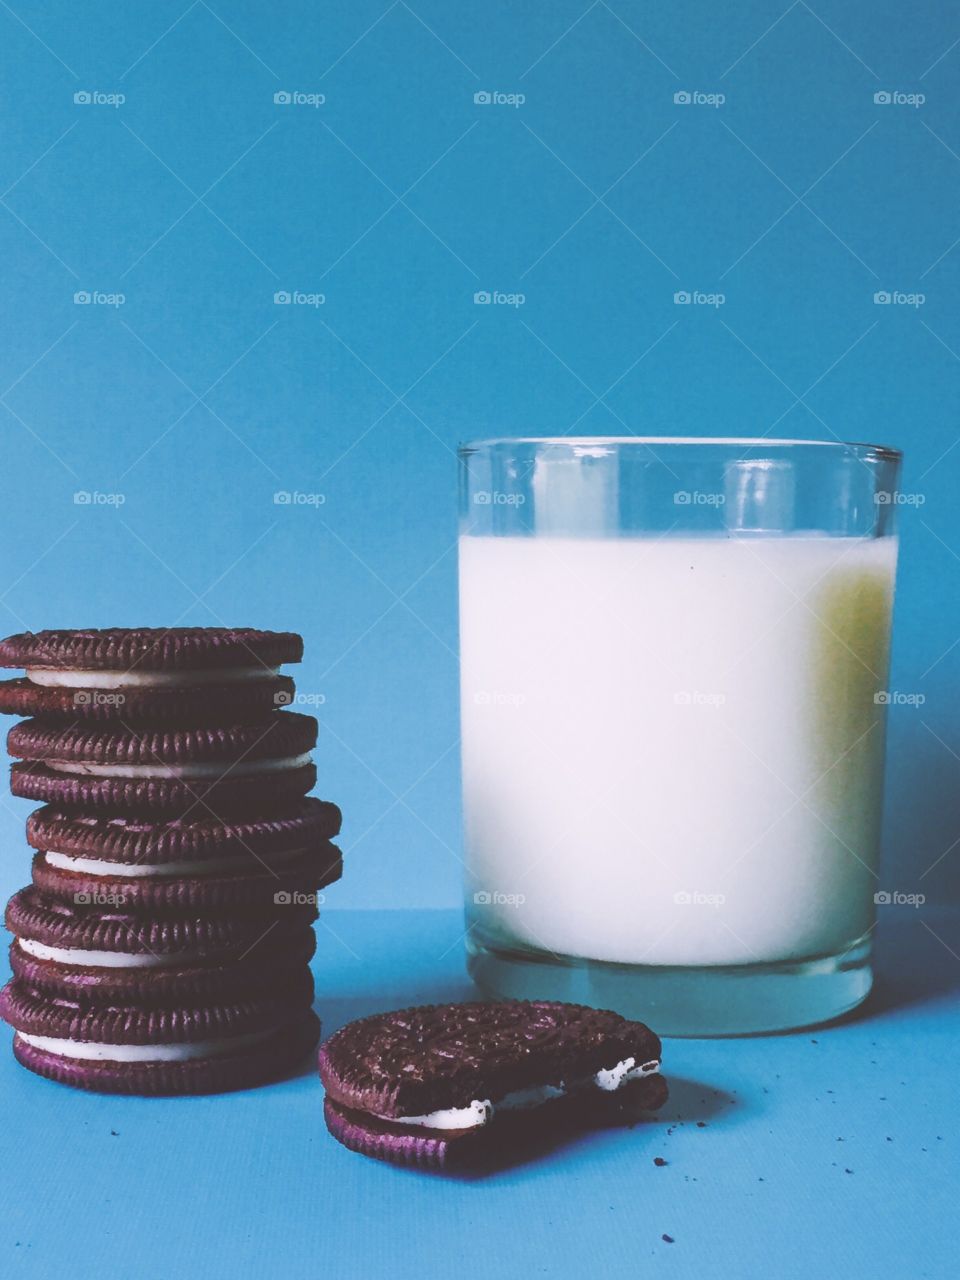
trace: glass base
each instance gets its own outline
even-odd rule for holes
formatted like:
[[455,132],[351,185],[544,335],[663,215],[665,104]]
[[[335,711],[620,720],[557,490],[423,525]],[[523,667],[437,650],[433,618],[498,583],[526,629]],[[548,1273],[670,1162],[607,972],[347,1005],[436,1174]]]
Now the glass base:
[[873,983],[870,940],[865,937],[842,953],[803,960],[738,966],[683,967],[618,964],[565,957],[485,943],[476,930],[467,937],[467,969],[485,996],[500,998],[561,1000],[614,1010],[627,1017],[647,1022],[659,1035],[670,1037],[719,1037],[794,1030],[833,1019],[861,1004]]

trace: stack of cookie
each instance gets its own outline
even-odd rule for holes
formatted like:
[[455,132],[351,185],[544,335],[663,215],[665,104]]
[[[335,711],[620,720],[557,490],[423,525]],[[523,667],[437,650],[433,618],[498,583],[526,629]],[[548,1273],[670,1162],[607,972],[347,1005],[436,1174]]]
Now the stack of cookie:
[[202,628],[25,632],[0,642],[0,666],[24,668],[26,677],[0,683],[0,713],[31,715],[9,733],[13,794],[44,803],[27,820],[27,840],[35,850],[31,885],[14,895],[7,908],[14,978],[0,995],[0,1013],[15,1028],[14,1051],[20,1063],[39,1074],[86,1089],[143,1094],[208,1092],[257,1084],[290,1071],[318,1040],[310,969],[319,891],[341,874],[338,807],[306,795],[317,779],[310,753],[318,733],[315,719],[289,710],[295,687],[277,668],[302,658],[302,639],[293,633]]

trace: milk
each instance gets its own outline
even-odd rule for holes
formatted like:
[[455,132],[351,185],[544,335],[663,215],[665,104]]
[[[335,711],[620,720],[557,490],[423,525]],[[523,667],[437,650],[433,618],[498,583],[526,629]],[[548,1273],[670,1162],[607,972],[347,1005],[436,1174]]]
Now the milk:
[[463,768],[468,919],[486,943],[612,962],[649,965],[739,965],[837,955],[872,927],[882,790],[883,720],[896,541],[821,536],[588,538],[464,536],[460,543]]

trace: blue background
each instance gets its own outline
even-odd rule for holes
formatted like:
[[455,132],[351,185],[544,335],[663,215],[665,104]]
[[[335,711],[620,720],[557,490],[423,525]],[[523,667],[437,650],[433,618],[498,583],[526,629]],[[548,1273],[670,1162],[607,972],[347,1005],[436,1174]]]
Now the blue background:
[[[958,520],[960,24],[951,5],[828,0],[743,4],[472,0],[94,4],[0,1],[0,160],[2,551],[0,630],[82,625],[221,624],[297,628],[309,646],[297,683],[321,710],[320,791],[343,805],[346,872],[318,926],[317,977],[326,1029],[374,1009],[462,995],[455,593],[455,444],[462,439],[505,434],[739,434],[871,440],[905,449],[902,555],[891,688],[926,701],[892,708],[885,888],[937,898],[958,893]],[[957,934],[931,904],[882,910],[879,934],[886,981],[860,1017],[816,1033],[733,1042],[671,1042],[664,1054],[675,1092],[662,1122],[631,1133],[602,1134],[483,1185],[419,1180],[350,1155],[324,1134],[315,1078],[224,1098],[160,1101],[89,1097],[37,1080],[0,1053],[11,1194],[5,1197],[4,1256],[23,1276],[313,1274],[429,1275],[626,1274],[649,1258],[670,1275],[956,1274],[944,1227],[954,1213],[957,1166],[944,1126],[955,1110]],[[0,799],[4,891],[26,881],[25,802]],[[724,293],[722,307],[674,303],[675,292]],[[923,293],[923,305],[875,304],[875,292]],[[474,303],[482,291],[524,295],[522,306]],[[322,106],[274,102],[275,93],[326,95]],[[875,93],[924,94],[922,106],[873,101]],[[722,106],[673,101],[682,92],[726,95]],[[476,93],[526,95],[522,105],[475,102]],[[273,301],[290,292],[325,295],[321,306]],[[82,293],[124,294],[123,305],[73,301]],[[416,915],[335,908],[449,907]],[[324,498],[277,505],[277,491]],[[120,107],[74,94],[125,95]]]
[[[958,479],[960,109],[957,13],[938,3],[651,4],[578,0],[526,3],[354,0],[320,4],[18,3],[0,8],[3,47],[0,254],[6,265],[0,362],[0,424],[5,470],[0,627],[198,623],[297,628],[308,641],[299,687],[322,702],[321,791],[343,805],[348,871],[330,906],[454,905],[460,898],[455,576],[455,445],[490,434],[759,434],[877,441],[905,449],[903,539],[892,689],[926,697],[891,714],[886,888],[938,897],[956,892],[958,613]],[[674,304],[675,291],[725,294],[723,306]],[[874,304],[876,291],[926,295],[922,306]],[[5,836],[16,843],[25,807],[5,801]],[[523,305],[474,303],[478,291],[524,294]],[[323,305],[274,304],[279,291],[324,295]],[[875,93],[924,94],[922,106],[875,103]],[[674,103],[680,92],[725,95],[722,106]],[[123,305],[74,303],[76,292],[125,295]],[[324,105],[275,104],[274,94],[325,95]],[[482,92],[526,96],[521,106],[473,101]],[[74,102],[74,94],[125,95],[122,105]],[[278,490],[324,498],[277,506]]]

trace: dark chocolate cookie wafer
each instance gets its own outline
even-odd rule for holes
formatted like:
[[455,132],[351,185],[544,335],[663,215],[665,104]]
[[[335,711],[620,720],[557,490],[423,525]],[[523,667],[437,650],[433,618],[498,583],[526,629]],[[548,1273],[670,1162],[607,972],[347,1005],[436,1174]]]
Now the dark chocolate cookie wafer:
[[31,800],[105,813],[180,815],[211,813],[223,818],[261,815],[279,812],[298,800],[316,784],[317,774],[313,763],[275,773],[238,778],[228,775],[213,781],[192,779],[188,782],[170,778],[133,780],[121,778],[68,777],[42,764],[17,763],[11,768],[11,790],[13,794]]
[[295,803],[315,783],[316,774],[308,753],[316,741],[316,719],[293,712],[277,712],[264,723],[215,728],[165,730],[146,726],[109,728],[32,719],[14,726],[7,737],[10,753],[29,762],[13,765],[11,786],[14,794],[63,806],[119,813],[138,812],[227,816],[275,812],[281,805]]
[[225,823],[205,815],[194,815],[185,820],[150,820],[127,817],[97,817],[47,805],[32,812],[27,820],[27,840],[36,849],[54,849],[76,858],[92,858],[107,862],[167,865],[214,862],[233,857],[258,857],[268,861],[272,855],[311,847],[331,839],[339,833],[342,814],[335,804],[309,796],[275,817]]
[[208,671],[271,667],[302,660],[303,642],[299,634],[242,628],[112,628],[75,630],[51,630],[15,634],[0,641],[0,667],[61,671]]
[[623,1104],[653,1109],[665,1101],[668,1089],[660,1074],[660,1040],[648,1027],[611,1012],[555,1002],[536,1001],[423,1006],[362,1019],[341,1029],[322,1046],[319,1059],[320,1075],[327,1092],[326,1119],[332,1134],[351,1148],[396,1163],[439,1168],[487,1154],[494,1139],[504,1143],[518,1124],[518,1113],[540,1111],[542,1116]]
[[16,937],[10,952],[14,974],[32,987],[67,997],[102,1003],[113,1000],[159,1004],[268,987],[311,958],[315,944],[311,925],[318,915],[315,903],[292,902],[274,907],[268,915],[212,913],[176,915],[131,914],[122,906],[75,905],[45,897],[34,887],[26,887],[11,898],[6,911],[6,926]]
[[246,1087],[288,1073],[315,1042],[320,1025],[309,1008],[313,985],[308,972],[299,986],[246,1001],[158,1009],[135,1006],[95,1007],[42,997],[15,980],[0,992],[0,1015],[15,1028],[14,1052],[21,1064],[42,1075],[85,1089],[136,1094],[188,1094]]

